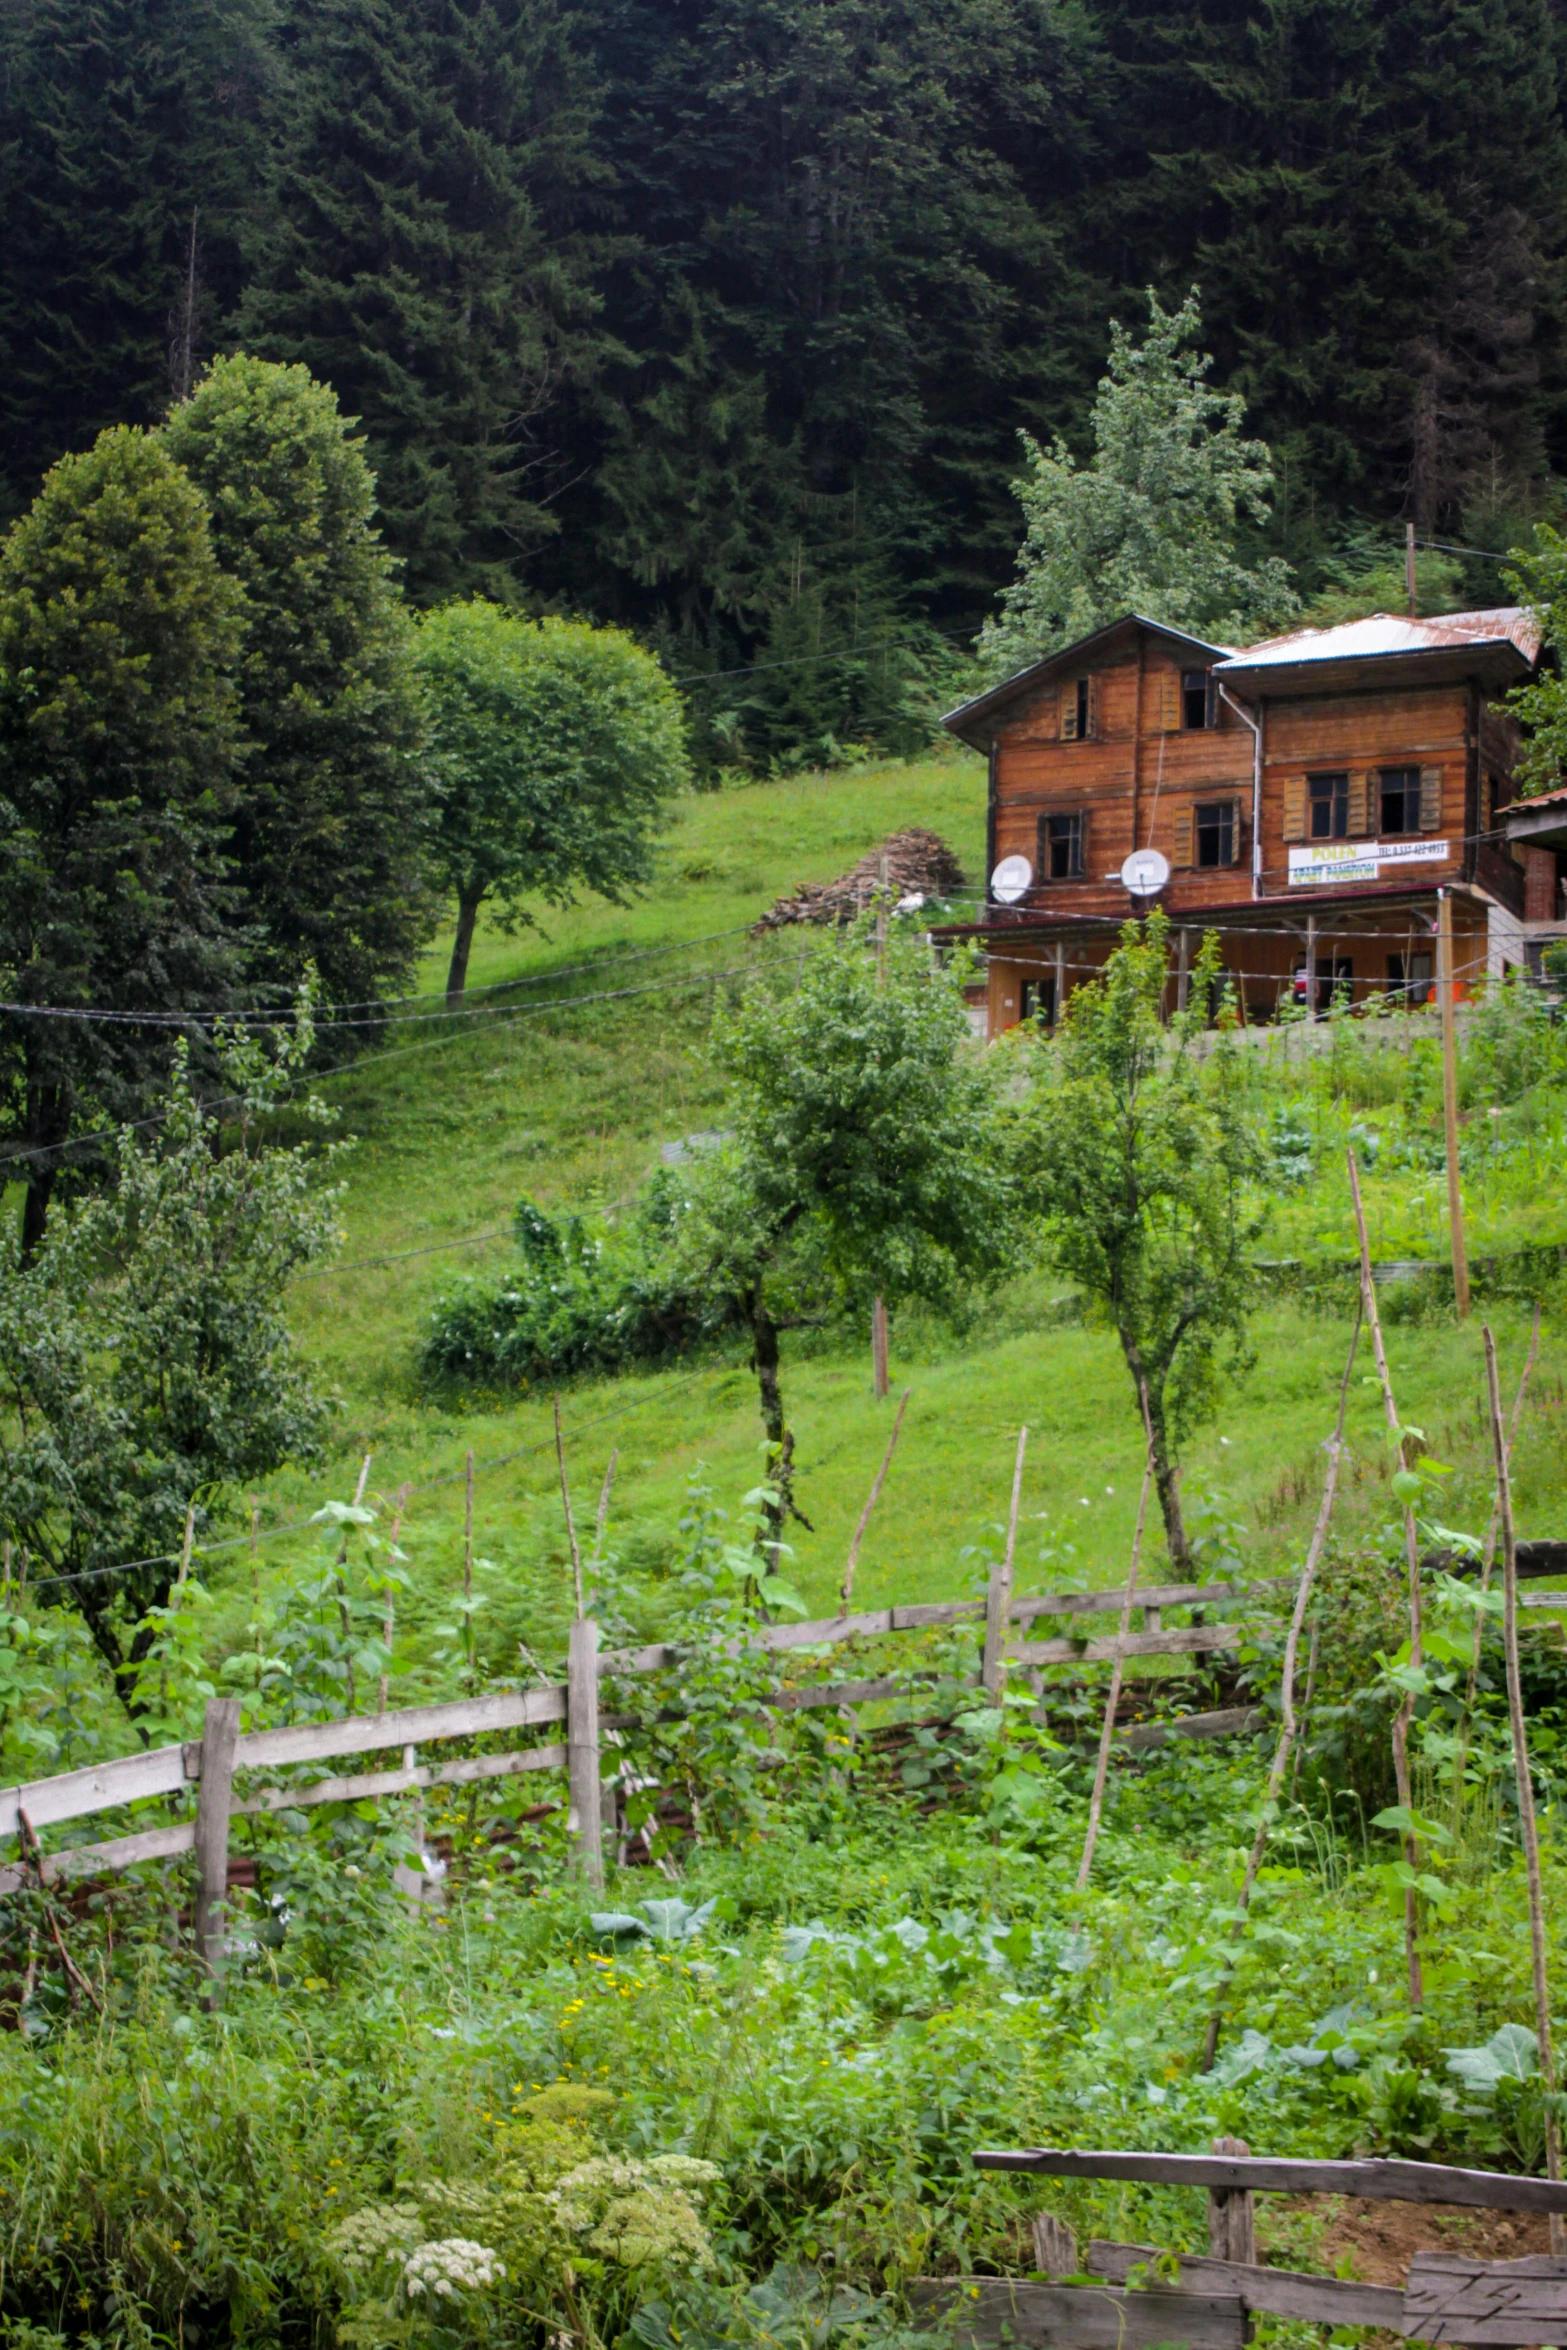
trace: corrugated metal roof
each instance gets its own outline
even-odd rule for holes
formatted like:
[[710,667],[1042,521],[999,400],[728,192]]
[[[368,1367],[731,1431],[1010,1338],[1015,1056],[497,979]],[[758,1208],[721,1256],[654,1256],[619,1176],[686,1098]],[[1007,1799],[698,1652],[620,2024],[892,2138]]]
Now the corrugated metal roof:
[[1217,666],[1222,673],[1275,665],[1296,666],[1306,662],[1372,659],[1394,655],[1464,649],[1508,642],[1531,664],[1538,655],[1541,634],[1532,610],[1522,607],[1504,607],[1421,618],[1382,613],[1327,628],[1298,630],[1257,643]]

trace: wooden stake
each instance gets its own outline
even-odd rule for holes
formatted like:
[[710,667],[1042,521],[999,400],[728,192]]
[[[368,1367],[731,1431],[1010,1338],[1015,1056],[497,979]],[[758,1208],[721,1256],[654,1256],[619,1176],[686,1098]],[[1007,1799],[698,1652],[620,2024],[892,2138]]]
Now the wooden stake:
[[1308,1021],[1315,1023],[1318,1017],[1316,964],[1316,947],[1317,929],[1315,916],[1307,916],[1305,974],[1307,1013]]
[[602,1559],[604,1542],[607,1529],[612,1491],[618,1460],[618,1448],[613,1448],[607,1464],[596,1515],[593,1556],[595,1563]]
[[195,1839],[198,1885],[196,1911],[197,1952],[209,1975],[215,1976],[223,1945],[230,1803],[240,1715],[238,1698],[209,1699],[205,1709]]
[[465,1472],[464,1557],[463,1568],[465,1609],[464,1614],[464,1634],[466,1667],[471,1683],[474,1673],[474,1638],[472,1605],[473,1585],[473,1510],[475,1469],[473,1448],[466,1451]]
[[[1537,1360],[1541,1319],[1540,1304],[1534,1306],[1530,1347],[1519,1383],[1509,1425],[1507,1444],[1509,1464],[1516,1439],[1527,1389]],[[1473,1634],[1471,1662],[1465,1700],[1464,1729],[1459,1758],[1459,1780],[1467,1759],[1467,1732],[1475,1701],[1483,1634],[1484,1612],[1477,1609]],[[1482,1595],[1489,1591],[1500,1528],[1499,1508],[1493,1504],[1484,1546],[1480,1587]]]
[[[1294,1703],[1294,1685],[1299,1642],[1335,1500],[1343,1444],[1348,1395],[1362,1327],[1363,1311],[1358,1305],[1340,1391],[1335,1429],[1327,1447],[1329,1458],[1322,1499],[1296,1597],[1284,1653],[1281,1688],[1281,1727],[1256,1835],[1246,1866],[1229,1938],[1232,1945],[1241,1934],[1298,1734]],[[1210,2072],[1215,2060],[1225,2001],[1235,1969],[1230,1961],[1218,1986],[1209,2018],[1201,2071]]]
[[[1552,2181],[1562,2177],[1560,2120],[1556,2110],[1556,2077],[1551,2033],[1546,1936],[1537,1827],[1520,1678],[1517,1619],[1517,1562],[1507,1438],[1504,1432],[1495,1345],[1488,1324],[1483,1331],[1504,1572],[1504,1636],[1508,1698],[1520,1831],[1526,1864],[1539,2066],[1544,2086],[1546,2171]],[[1552,2253],[1567,2252],[1567,2223],[1560,2214],[1550,2214]]]
[[1451,1251],[1457,1313],[1460,1320],[1468,1317],[1470,1301],[1458,1143],[1458,1112],[1454,1004],[1455,980],[1451,901],[1448,891],[1439,891],[1438,944],[1438,990],[1441,1018],[1445,1146]]
[[[345,1523],[336,1564],[336,1576],[341,1631],[345,1647],[346,1676],[345,1681],[346,1712],[351,1716],[355,1710],[356,1686],[352,1649],[352,1625],[347,1579],[349,1543],[349,1528]],[[373,1455],[367,1452],[363,1457],[354,1496],[354,1505],[357,1509],[363,1502]]]
[[872,1304],[871,1326],[873,1365],[873,1392],[877,1400],[885,1400],[890,1388],[888,1319],[884,1300],[878,1293]]
[[852,1594],[854,1575],[861,1541],[879,1496],[894,1453],[911,1389],[906,1388],[901,1396],[893,1428],[881,1463],[855,1529],[848,1555],[840,1594],[841,1612],[847,1612]]
[[[1352,1148],[1346,1153],[1359,1250],[1362,1310],[1369,1324],[1388,1428],[1397,1444],[1400,1469],[1410,1466],[1407,1441],[1401,1431],[1380,1324],[1358,1168]],[[1418,1668],[1423,1660],[1422,1617],[1418,1531],[1413,1509],[1407,1501],[1403,1506],[1412,1668]],[[1414,1809],[1407,1751],[1408,1727],[1413,1717],[1414,1697],[1409,1692],[1399,1706],[1392,1725],[1392,1747],[1399,1804],[1408,1811]],[[1405,1904],[1405,1932],[1410,2010],[1423,2009],[1423,1976],[1419,1952],[1417,1899],[1413,1886],[1407,1886]],[[1405,1835],[1405,1858],[1412,1870],[1419,1868],[1419,1846],[1412,1830]]]
[[987,1596],[986,1627],[982,1669],[983,1686],[993,1701],[1000,1695],[1005,1676],[1004,1653],[1009,1631],[1013,1582],[1015,1544],[1028,1431],[1026,1425],[1019,1430],[1007,1534],[1003,1558],[991,1574]]
[[582,1563],[574,1521],[566,1469],[558,1393],[553,1399],[555,1442],[564,1512],[573,1569],[576,1617],[580,1621],[586,1612]]
[[195,1502],[188,1504],[185,1519],[181,1551],[176,1580],[176,1591],[182,1586],[188,1577],[193,1549]]
[[[388,1548],[390,1554],[395,1554],[399,1541],[403,1511],[410,1489],[406,1483],[396,1491]],[[393,1643],[395,1624],[395,1604],[393,1587],[389,1582],[385,1597],[383,1621],[383,1644],[389,1659]],[[389,1686],[389,1661],[379,1677],[377,1707],[378,1714],[386,1712]],[[388,1568],[395,1568],[395,1558],[389,1555]]]
[[1154,1465],[1154,1442],[1145,1383],[1139,1382],[1146,1441],[1145,1462],[1127,1584],[1106,1702],[1083,1850],[1076,1882],[1078,1892],[1087,1888],[1092,1868],[1106,1784],[1115,1719],[1122,1682],[1124,1644],[1129,1631]]
[[575,1841],[575,1866],[593,1890],[602,1890],[604,1877],[603,1858],[598,1705],[598,1626],[595,1618],[579,1614],[570,1629],[567,1682],[569,1811],[568,1831]]

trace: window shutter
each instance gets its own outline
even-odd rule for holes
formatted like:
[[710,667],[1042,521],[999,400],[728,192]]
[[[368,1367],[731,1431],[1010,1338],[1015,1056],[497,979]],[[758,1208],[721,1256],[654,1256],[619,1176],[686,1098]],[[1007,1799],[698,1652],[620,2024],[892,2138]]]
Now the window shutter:
[[1420,831],[1435,832],[1440,829],[1442,817],[1442,770],[1438,768],[1421,768],[1420,773]]
[[1090,820],[1089,810],[1079,811],[1077,830],[1077,852],[1074,870],[1075,877],[1084,877],[1088,871]]
[[1177,868],[1191,868],[1194,863],[1194,810],[1191,803],[1177,807],[1174,813],[1174,839],[1172,863]]
[[1232,830],[1231,836],[1232,848],[1230,863],[1237,866],[1243,862],[1243,854],[1246,847],[1245,834],[1247,802],[1238,795],[1233,801]]
[[1160,672],[1161,692],[1160,725],[1162,731],[1168,732],[1181,730],[1183,712],[1181,672],[1167,666]]
[[1077,687],[1074,679],[1062,687],[1060,701],[1060,732],[1062,740],[1077,740]]
[[1286,778],[1284,788],[1283,837],[1286,842],[1301,841],[1306,838],[1306,820],[1307,784],[1304,776]]
[[1097,679],[1091,674],[1087,681],[1088,687],[1087,708],[1088,712],[1087,733],[1090,738],[1095,737],[1098,731],[1097,722]]
[[1365,837],[1368,824],[1367,802],[1367,778],[1363,772],[1351,772],[1348,781],[1347,810],[1347,832],[1350,839]]
[[1380,836],[1381,790],[1381,777],[1378,771],[1368,771],[1363,778],[1365,797],[1365,818],[1364,831],[1366,837],[1372,838]]

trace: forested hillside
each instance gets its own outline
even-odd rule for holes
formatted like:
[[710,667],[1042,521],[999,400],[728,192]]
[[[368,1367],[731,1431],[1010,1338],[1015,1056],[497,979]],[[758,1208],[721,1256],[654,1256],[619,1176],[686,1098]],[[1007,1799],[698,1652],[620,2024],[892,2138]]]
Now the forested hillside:
[[[989,610],[1016,548],[1019,429],[1080,441],[1113,314],[1140,325],[1149,285],[1168,303],[1199,281],[1217,381],[1241,393],[1277,468],[1269,542],[1309,592],[1357,534],[1403,520],[1489,550],[1552,504],[1552,471],[1567,468],[1567,372],[1561,326],[1567,144],[1558,89],[1559,21],[1545,0],[1287,1],[1263,15],[1217,0],[617,0],[580,12],[557,0],[17,0],[2,24],[0,503],[22,512],[48,464],[113,422],[154,422],[219,349],[304,361],[364,423],[389,539],[416,603],[477,591],[632,624],[687,678],[765,663],[700,695],[709,761],[742,738],[753,765],[857,732],[889,738]],[[1490,600],[1496,567],[1475,563],[1459,592]]]

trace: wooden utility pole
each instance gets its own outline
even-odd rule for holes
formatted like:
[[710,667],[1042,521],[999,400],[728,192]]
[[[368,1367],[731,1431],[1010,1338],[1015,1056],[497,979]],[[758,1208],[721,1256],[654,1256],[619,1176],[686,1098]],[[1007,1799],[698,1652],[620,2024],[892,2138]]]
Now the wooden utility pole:
[[1006,1545],[1002,1561],[992,1570],[987,1596],[986,1627],[982,1669],[982,1684],[992,1701],[1000,1694],[1005,1678],[1004,1654],[1010,1627],[1015,1547],[1028,1429],[1021,1427],[1017,1445]]
[[1412,519],[1406,526],[1406,589],[1409,618],[1417,618],[1417,586],[1415,524]]
[[[890,1389],[888,1354],[888,1322],[884,1298],[879,1294],[873,1299],[871,1322],[873,1369],[873,1392],[877,1400],[886,1399]],[[879,879],[876,903],[875,938],[878,986],[884,989],[887,982],[887,921],[888,863],[885,850],[879,860]]]
[[[1504,1636],[1507,1686],[1520,1835],[1526,1863],[1539,2068],[1544,2089],[1546,2171],[1550,2180],[1562,2178],[1560,2119],[1556,2109],[1556,2077],[1551,2033],[1546,1932],[1538,1837],[1521,1686],[1517,1621],[1517,1561],[1510,1486],[1509,1444],[1504,1426],[1495,1345],[1488,1325],[1483,1331],[1504,1571]],[[1567,2250],[1567,2223],[1554,2211],[1550,2218],[1551,2249],[1558,2256]]]
[[1305,973],[1306,1015],[1308,1020],[1314,1023],[1318,1018],[1317,1000],[1316,949],[1317,929],[1315,916],[1308,916],[1306,934]]
[[1458,1144],[1458,1114],[1454,1001],[1455,980],[1451,901],[1448,891],[1439,892],[1438,935],[1438,992],[1441,1018],[1445,1143],[1451,1248],[1456,1308],[1460,1320],[1468,1316],[1470,1301]]

